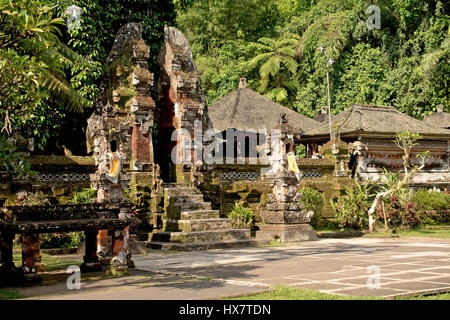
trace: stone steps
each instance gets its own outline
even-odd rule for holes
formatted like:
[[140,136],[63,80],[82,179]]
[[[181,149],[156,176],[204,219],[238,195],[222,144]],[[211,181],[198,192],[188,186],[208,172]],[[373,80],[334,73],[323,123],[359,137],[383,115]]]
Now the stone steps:
[[200,219],[178,220],[166,220],[165,230],[168,231],[194,232],[199,231],[217,230],[221,230],[232,229],[232,224],[231,219],[225,218],[227,219],[219,218],[214,218],[210,219]]
[[220,214],[219,210],[197,210],[193,211],[182,211],[181,214],[181,218],[182,220],[201,219],[212,219],[219,218]]
[[147,248],[162,250],[173,250],[186,251],[199,250],[218,249],[240,247],[258,246],[270,243],[270,240],[252,239],[245,238],[247,239],[243,239],[220,241],[210,241],[206,242],[186,243],[164,242],[146,242]]
[[203,196],[202,194],[195,194],[193,195],[172,196],[169,197],[176,197],[175,204],[179,204],[192,202],[196,202],[200,203],[204,201]]
[[211,210],[211,203],[205,202],[201,193],[197,189],[175,184],[164,184],[165,214],[165,218],[163,221],[163,232],[158,232],[149,234],[149,241],[145,243],[147,247],[157,249],[184,250],[191,250],[254,245],[266,240],[257,239],[250,239],[251,233],[249,229],[233,229],[231,219],[225,218],[220,218],[220,214],[218,210]]
[[202,210],[211,210],[211,203],[203,202],[176,202],[175,201],[174,206],[181,208],[181,211],[185,211]]
[[217,241],[238,240],[246,238],[250,238],[251,234],[249,229],[228,229],[224,230],[213,230],[190,232],[172,232],[168,231],[164,232],[160,232],[151,234],[151,242],[170,242],[185,243],[204,242]]

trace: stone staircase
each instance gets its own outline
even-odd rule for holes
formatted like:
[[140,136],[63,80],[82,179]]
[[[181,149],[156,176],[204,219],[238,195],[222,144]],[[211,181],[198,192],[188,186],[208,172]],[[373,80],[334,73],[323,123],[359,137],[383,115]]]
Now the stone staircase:
[[195,250],[258,245],[262,241],[252,238],[249,229],[233,229],[231,219],[225,218],[220,218],[220,214],[218,210],[211,210],[211,204],[204,201],[203,196],[200,191],[194,188],[175,184],[163,184],[164,192],[164,205],[165,215],[163,219],[163,232],[158,232],[150,234],[149,238],[151,239],[146,245],[150,248],[154,249],[177,250]]

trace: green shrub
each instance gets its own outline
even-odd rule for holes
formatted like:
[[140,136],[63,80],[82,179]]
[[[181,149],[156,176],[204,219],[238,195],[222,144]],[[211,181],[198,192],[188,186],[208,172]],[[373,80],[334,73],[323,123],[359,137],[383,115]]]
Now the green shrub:
[[233,210],[227,214],[228,218],[231,218],[232,220],[233,227],[241,229],[249,229],[254,219],[254,214],[252,210],[243,206],[244,205],[240,202],[236,201],[234,205]]
[[[417,209],[416,204],[408,199],[403,199],[395,195],[385,200],[385,210],[388,227],[395,229],[399,228],[404,229],[411,229],[417,227],[421,222],[417,213]],[[382,208],[378,207],[376,210],[378,219],[384,223],[384,217],[383,213]]]
[[89,188],[84,188],[79,191],[75,192],[72,197],[68,202],[72,204],[87,204],[92,202],[92,199],[95,199],[97,196],[97,190]]
[[304,205],[306,210],[315,212],[311,219],[310,223],[312,227],[317,228],[319,222],[321,218],[321,210],[323,206],[323,202],[324,198],[322,193],[315,189],[308,187],[301,187],[298,191],[301,195],[299,202]]
[[347,186],[345,188],[345,193],[335,202],[330,198],[330,203],[334,211],[335,211],[337,220],[342,228],[351,228],[355,230],[360,230],[368,227],[368,210],[371,204],[369,200],[372,198],[371,190],[376,184],[371,184],[371,180],[362,185],[356,180],[354,180],[354,184],[351,188]]
[[52,233],[40,234],[40,239],[41,245],[40,243],[41,248],[45,249],[58,248],[74,248],[79,246],[81,242],[84,238],[83,232],[78,231],[74,232]]
[[421,189],[414,192],[412,196],[411,200],[416,206],[416,210],[421,223],[422,224],[431,224],[450,223],[450,194],[447,192],[442,192],[430,191],[423,189]]

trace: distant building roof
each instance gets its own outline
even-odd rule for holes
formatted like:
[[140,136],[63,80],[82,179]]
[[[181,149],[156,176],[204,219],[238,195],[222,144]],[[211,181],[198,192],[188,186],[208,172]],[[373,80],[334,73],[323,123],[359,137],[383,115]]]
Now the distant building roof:
[[208,112],[214,128],[221,131],[231,128],[242,130],[255,129],[253,130],[264,129],[272,129],[279,124],[280,114],[286,113],[289,125],[302,130],[313,127],[317,127],[320,123],[299,113],[274,102],[246,87],[246,85],[241,83],[240,87],[226,95],[220,100],[209,106]]
[[[441,129],[432,127],[422,121],[418,120],[400,112],[393,107],[387,106],[381,106],[356,104],[337,115],[332,120],[332,125],[333,131],[338,132],[342,136],[348,136],[364,134],[370,134],[390,136],[403,131],[408,131],[420,134],[424,136],[450,136],[450,130]],[[311,128],[304,133],[305,137],[320,136],[329,136],[329,123],[322,123],[319,127]]]
[[426,116],[425,116],[423,121],[427,124],[435,128],[441,128],[450,129],[450,113],[446,112],[443,111],[443,108],[439,108],[437,112],[433,114]]
[[[322,110],[319,114],[312,118],[315,120],[321,123],[327,122],[329,121],[328,112],[326,110]],[[332,115],[331,116],[332,119],[336,116]]]

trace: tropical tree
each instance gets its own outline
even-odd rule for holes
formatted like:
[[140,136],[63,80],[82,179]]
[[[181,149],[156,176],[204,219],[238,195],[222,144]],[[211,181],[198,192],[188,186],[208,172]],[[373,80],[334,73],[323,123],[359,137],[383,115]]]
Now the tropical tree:
[[47,100],[51,99],[65,109],[81,111],[87,100],[74,90],[66,79],[65,71],[70,69],[76,62],[82,60],[74,51],[70,49],[60,40],[61,34],[60,26],[65,25],[64,20],[60,17],[54,17],[54,13],[50,7],[44,5],[39,1],[11,1],[1,0],[0,5],[1,18],[0,23],[0,91],[1,123],[2,131],[10,135],[14,128],[25,124],[35,116],[37,110],[44,109],[48,112],[52,112]]
[[259,39],[259,41],[248,45],[255,48],[258,54],[250,60],[248,66],[250,70],[259,66],[260,82],[259,91],[265,94],[266,97],[280,103],[287,103],[289,93],[295,94],[297,84],[294,79],[298,68],[298,64],[295,58],[296,54],[295,48],[297,47],[300,37],[294,34],[286,33],[281,36],[277,39],[273,39],[264,37]]
[[401,179],[397,176],[386,176],[389,184],[389,188],[384,188],[379,192],[376,195],[373,202],[368,211],[369,225],[369,230],[372,234],[374,230],[374,214],[377,207],[386,198],[394,194],[406,194],[405,189],[415,174],[421,171],[425,167],[426,163],[430,158],[430,151],[425,151],[417,154],[416,157],[419,163],[418,165],[412,165],[410,162],[412,148],[418,144],[418,140],[422,139],[423,137],[416,133],[412,133],[408,131],[398,133],[394,142],[403,152],[403,157],[402,155],[404,173]]

